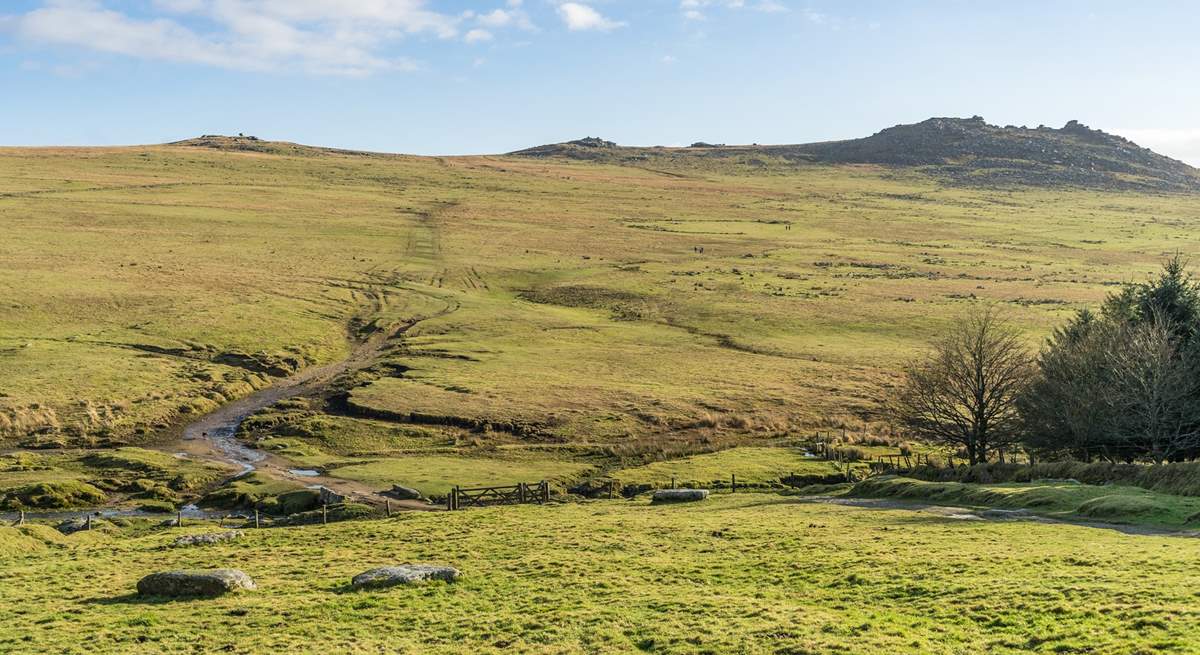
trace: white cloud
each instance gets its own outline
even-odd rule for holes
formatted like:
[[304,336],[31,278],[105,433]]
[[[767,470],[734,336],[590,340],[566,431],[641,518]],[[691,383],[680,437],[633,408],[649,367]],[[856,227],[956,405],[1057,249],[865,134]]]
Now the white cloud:
[[[248,71],[295,71],[318,74],[360,76],[388,70],[412,70],[417,66],[409,59],[389,53],[391,46],[409,36],[424,36],[446,40],[461,38],[467,44],[494,39],[495,30],[512,26],[533,29],[519,1],[507,0],[506,8],[480,14],[446,14],[430,8],[429,0],[150,0],[145,17],[109,9],[103,0],[46,0],[40,8],[10,18],[10,29],[25,40],[142,58],[205,65]],[[466,24],[474,16],[477,26]]]
[[823,25],[829,22],[829,18],[826,14],[810,9],[805,9],[802,13],[805,19],[814,24]]
[[737,10],[748,8],[765,13],[779,13],[791,11],[787,6],[774,0],[760,0],[753,4],[747,4],[746,0],[680,0],[679,7],[682,14],[687,20],[707,20],[707,15],[700,10],[708,8],[721,8]]
[[763,0],[755,5],[755,9],[767,13],[783,13],[791,11],[786,5],[772,0]]
[[606,31],[625,26],[624,22],[613,21],[605,17],[596,10],[587,5],[574,2],[567,2],[558,6],[558,12],[568,29],[574,31],[587,31],[591,30]]
[[464,41],[468,43],[475,43],[485,41],[491,41],[495,36],[490,32],[486,30],[477,28],[467,32],[464,37]]
[[533,31],[537,29],[527,13],[520,6],[520,1],[515,4],[510,0],[508,4],[509,9],[498,8],[486,13],[475,14],[474,18],[477,23],[485,28],[496,29],[514,27],[524,30]]
[[1110,131],[1133,141],[1139,145],[1200,168],[1200,128],[1163,129],[1159,128],[1115,128]]

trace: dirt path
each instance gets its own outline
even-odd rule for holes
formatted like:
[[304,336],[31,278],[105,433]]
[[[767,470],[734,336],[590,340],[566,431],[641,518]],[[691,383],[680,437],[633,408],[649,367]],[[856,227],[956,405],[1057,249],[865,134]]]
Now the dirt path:
[[[459,309],[452,301],[441,311],[375,332],[355,345],[346,359],[327,365],[307,368],[262,390],[227,404],[186,426],[180,441],[163,448],[168,451],[230,464],[241,469],[240,475],[253,471],[259,471],[273,478],[292,481],[305,486],[323,486],[356,502],[382,507],[389,499],[363,483],[307,472],[304,467],[275,454],[256,449],[236,439],[239,426],[250,415],[285,399],[318,394],[341,375],[366,368],[374,364],[388,347],[421,322],[446,315]],[[422,502],[390,500],[392,506],[399,509],[439,509]]]

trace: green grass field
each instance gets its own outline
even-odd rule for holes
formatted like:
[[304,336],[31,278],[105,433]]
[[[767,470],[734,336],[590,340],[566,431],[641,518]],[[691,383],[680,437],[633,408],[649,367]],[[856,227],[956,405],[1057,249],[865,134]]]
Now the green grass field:
[[[644,501],[601,501],[542,507],[512,507],[298,528],[250,530],[240,542],[189,548],[164,547],[176,536],[213,528],[60,535],[47,528],[0,528],[0,603],[7,611],[0,628],[0,651],[11,653],[57,652],[188,653],[194,652],[397,653],[730,653],[1196,653],[1199,541],[1178,537],[1130,536],[1111,530],[1039,523],[965,521],[918,511],[832,507],[769,494],[725,495],[691,506],[650,506]],[[239,566],[255,578],[260,590],[211,600],[173,601],[140,598],[132,593],[138,577],[152,571],[213,566]],[[372,566],[409,562],[451,563],[465,574],[459,583],[348,593],[348,578]]]

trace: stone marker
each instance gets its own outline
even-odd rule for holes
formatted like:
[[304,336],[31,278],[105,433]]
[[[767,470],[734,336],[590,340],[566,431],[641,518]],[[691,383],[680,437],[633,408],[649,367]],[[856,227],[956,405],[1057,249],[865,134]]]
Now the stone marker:
[[354,577],[351,584],[355,588],[375,588],[418,583],[436,580],[452,582],[458,579],[462,574],[454,567],[417,564],[407,564],[394,567],[382,567],[369,570]]
[[141,579],[136,586],[139,594],[147,596],[194,597],[213,597],[237,590],[255,590],[256,586],[252,579],[243,571],[232,569],[216,569],[197,571],[176,571],[152,574]]
[[652,497],[652,503],[696,502],[706,499],[709,495],[709,491],[704,489],[664,489],[655,491]]
[[189,535],[182,536],[176,539],[171,545],[175,547],[179,547],[214,544],[220,542],[233,540],[243,537],[243,532],[235,531]]
[[419,500],[423,498],[423,496],[419,490],[398,485],[393,485],[389,495],[401,500]]

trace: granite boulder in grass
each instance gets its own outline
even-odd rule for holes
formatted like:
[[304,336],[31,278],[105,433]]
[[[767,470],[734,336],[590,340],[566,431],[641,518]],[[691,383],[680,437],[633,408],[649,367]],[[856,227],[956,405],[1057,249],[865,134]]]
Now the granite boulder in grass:
[[652,503],[659,504],[702,501],[708,497],[710,491],[703,489],[664,489],[655,491],[652,497]]
[[144,596],[185,597],[216,597],[230,592],[257,589],[254,581],[244,572],[234,569],[213,569],[215,570],[175,571],[151,574],[141,579],[137,585],[138,593]]
[[433,581],[439,581],[452,582],[461,577],[461,573],[453,567],[447,566],[416,564],[408,564],[399,566],[374,568],[357,575],[352,579],[351,586],[357,589],[379,588],[422,583]]

